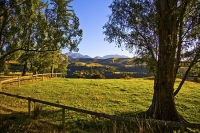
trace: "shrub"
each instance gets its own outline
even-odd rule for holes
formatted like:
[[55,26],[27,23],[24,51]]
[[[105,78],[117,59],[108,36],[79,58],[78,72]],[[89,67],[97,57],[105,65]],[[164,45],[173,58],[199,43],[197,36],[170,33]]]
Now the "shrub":
[[4,75],[9,75],[10,71],[9,66],[10,65],[6,64],[4,66]]
[[131,79],[132,77],[130,75],[126,74],[122,77],[125,79]]
[[200,78],[196,77],[194,78],[194,82],[196,82],[200,83]]
[[86,78],[85,75],[79,74],[75,77],[78,78]]
[[9,69],[5,69],[4,71],[4,75],[9,75],[10,71]]
[[105,76],[101,74],[94,74],[89,78],[94,79],[105,79]]

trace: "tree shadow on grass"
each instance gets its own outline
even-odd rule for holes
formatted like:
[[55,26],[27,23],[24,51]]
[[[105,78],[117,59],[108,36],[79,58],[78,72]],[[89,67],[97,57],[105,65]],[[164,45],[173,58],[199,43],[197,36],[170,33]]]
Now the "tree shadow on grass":
[[[65,126],[63,130],[62,123],[62,111],[61,109],[53,110],[40,110],[36,113],[37,115],[33,114],[36,112],[32,111],[31,113],[31,117],[29,117],[27,112],[21,112],[15,111],[6,107],[4,107],[0,106],[0,133],[6,133],[4,132],[15,133],[25,133],[23,132],[32,133],[36,133],[41,132],[39,133],[53,132],[57,133],[61,132],[80,133],[92,132],[99,133],[97,132],[101,133],[103,132],[108,133],[113,132],[114,123],[116,122],[116,128],[115,128],[117,132],[129,132],[131,124],[129,122],[127,128],[127,123],[120,121],[111,120],[106,118],[96,117],[94,116],[81,113],[77,113],[72,111],[66,111],[65,120]],[[129,114],[130,113],[124,113],[121,116],[125,117],[130,116],[128,117],[133,116],[133,113]],[[2,112],[6,112],[7,113],[2,113]]]
[[127,131],[129,133],[129,132],[138,133],[149,133],[153,132],[153,131],[148,124],[143,121],[143,120],[147,118],[146,116],[146,112],[144,111],[139,111],[135,112],[122,112],[116,115],[123,118],[127,118],[127,120],[119,120],[117,121],[118,125],[117,126],[119,131],[125,132]]
[[43,109],[35,111],[31,111],[31,116],[29,117],[27,112],[19,112],[6,107],[2,107],[0,104],[0,133],[8,133],[6,132],[13,133],[50,133],[48,132],[59,133],[63,132],[70,133],[99,133],[105,132],[107,133],[112,132],[111,128],[112,122],[110,120],[89,115],[81,113],[77,113],[73,111],[66,111],[65,118],[65,126],[63,129],[62,124],[62,109],[58,109],[58,108],[50,110]]
[[[0,133],[8,133],[6,132],[13,133],[36,133],[40,132],[41,133],[52,132],[52,131],[56,133],[57,132],[61,132],[62,129],[60,125],[56,124],[55,124],[52,122],[46,121],[41,118],[44,116],[40,116],[42,117],[38,119],[33,117],[34,116],[29,117],[27,112],[20,112],[4,107],[0,106]],[[41,113],[43,112],[47,113],[49,112],[42,111]],[[49,113],[51,113],[50,111]]]
[[143,119],[141,118],[146,118],[146,111],[138,111],[134,112],[122,112],[115,115],[126,117],[140,118]]
[[[181,132],[194,133],[200,132],[200,130],[199,129],[183,127],[176,125],[170,126],[166,124],[164,125],[158,125],[157,123],[153,123],[150,121],[145,121],[145,119],[151,119],[147,117],[146,111],[140,111],[136,112],[123,112],[116,115],[128,118],[132,118],[135,120],[133,121],[132,122],[132,131],[136,132],[149,133],[164,133],[162,132],[171,133],[177,133]],[[126,123],[126,125],[128,125],[127,121],[122,123]]]
[[[62,110],[57,108],[58,109],[52,109],[52,108],[48,110],[43,109],[39,110],[35,115],[33,110],[31,113],[31,117],[29,117],[27,112],[20,112],[4,107],[0,106],[0,133],[7,133],[5,132],[14,133],[36,133],[40,132],[41,133],[52,132],[57,133],[64,132],[69,133],[67,132],[74,133],[110,133],[114,131],[114,130],[118,133],[132,133],[130,132],[137,133],[148,133],[163,132],[163,129],[159,128],[155,126],[140,120],[146,118],[146,112],[142,111],[134,112],[124,112],[116,114],[116,116],[123,118],[131,118],[137,121],[128,120],[124,121],[119,119],[115,120],[111,120],[106,118],[98,117],[81,113],[77,113],[73,111],[66,111],[65,114],[65,126],[63,130],[62,123]],[[9,112],[7,113],[1,113],[2,112]]]

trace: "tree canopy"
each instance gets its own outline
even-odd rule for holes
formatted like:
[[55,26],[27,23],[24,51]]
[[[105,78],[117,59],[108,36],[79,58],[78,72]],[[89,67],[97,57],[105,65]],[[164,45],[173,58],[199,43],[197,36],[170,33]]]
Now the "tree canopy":
[[59,50],[63,48],[67,48],[71,51],[78,51],[77,47],[80,42],[82,38],[82,31],[79,27],[79,20],[75,13],[73,9],[69,4],[72,0],[52,0],[48,1],[38,0],[2,0],[0,3],[0,59],[1,61],[9,59],[12,55],[18,51],[22,51],[30,53],[31,52],[35,52],[54,51]]
[[[114,42],[119,47],[123,47],[131,52],[134,52],[146,62],[152,66],[155,73],[154,88],[154,93],[152,103],[148,111],[148,116],[157,119],[184,121],[181,116],[177,113],[174,102],[174,97],[180,90],[192,66],[193,66],[199,61],[200,57],[200,2],[196,0],[125,0],[113,0],[112,4],[109,7],[113,13],[109,16],[109,20],[103,27],[106,38],[105,38],[109,43]],[[174,89],[174,84],[181,62],[186,60],[190,62],[190,64],[179,85],[178,88]],[[166,107],[167,103],[171,106]]]

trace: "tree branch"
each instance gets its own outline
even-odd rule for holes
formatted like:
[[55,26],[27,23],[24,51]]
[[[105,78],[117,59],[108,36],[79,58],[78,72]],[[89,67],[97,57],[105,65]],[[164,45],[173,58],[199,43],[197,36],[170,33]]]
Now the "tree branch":
[[190,65],[184,75],[178,87],[174,93],[174,96],[176,96],[181,89],[181,88],[185,81],[188,76],[189,73],[191,69],[196,63],[198,59],[199,55],[199,51],[200,53],[199,49],[198,51],[194,58],[190,64]]
[[182,45],[182,41],[183,37],[182,39],[183,31],[183,20],[185,12],[187,6],[187,2],[186,2],[183,7],[179,18],[178,20],[179,24],[179,29],[178,44],[177,54],[176,57],[175,68],[174,77],[175,75],[174,82],[175,82],[177,74],[178,71],[181,58],[181,51]]
[[60,50],[61,49],[57,49],[43,50],[37,50],[39,49],[33,50],[29,50],[22,48],[17,48],[19,49],[15,49],[13,50],[8,52],[0,57],[0,60],[2,60],[6,58],[8,56],[16,52],[22,50],[20,51],[33,52],[41,52],[54,51]]

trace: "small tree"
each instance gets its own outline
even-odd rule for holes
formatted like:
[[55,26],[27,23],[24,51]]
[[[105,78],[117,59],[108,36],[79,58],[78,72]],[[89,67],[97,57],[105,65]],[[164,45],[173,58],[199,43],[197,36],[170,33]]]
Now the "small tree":
[[8,63],[4,63],[3,67],[4,65],[3,69],[4,75],[9,75],[10,71],[9,67],[9,63],[7,62]]
[[66,74],[67,70],[68,62],[68,57],[64,55],[61,55],[60,62],[58,64],[58,69],[57,67],[56,72],[62,73]]

